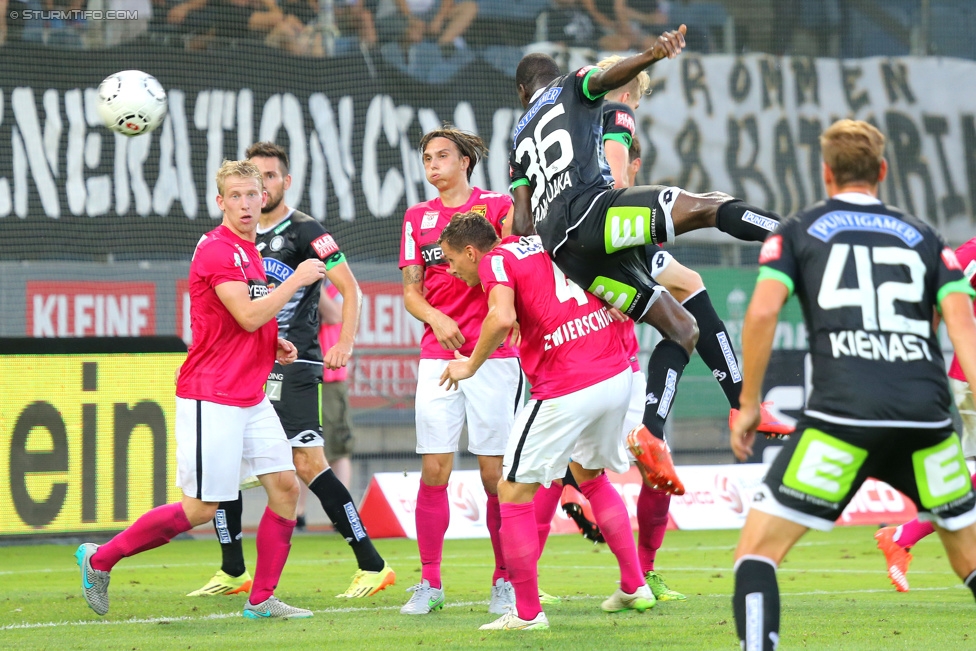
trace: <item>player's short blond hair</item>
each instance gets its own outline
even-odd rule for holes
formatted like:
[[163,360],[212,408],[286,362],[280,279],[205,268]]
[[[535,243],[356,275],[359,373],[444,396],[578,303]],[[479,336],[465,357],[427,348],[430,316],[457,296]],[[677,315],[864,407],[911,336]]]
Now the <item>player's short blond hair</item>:
[[[631,93],[641,97],[649,93],[651,84],[650,76],[646,71],[642,70],[637,77],[621,89],[629,89]],[[619,55],[611,55],[596,63],[601,70],[606,70],[625,58]]]
[[840,187],[854,183],[864,183],[875,186],[879,181],[885,146],[885,137],[879,130],[868,122],[843,119],[831,125],[820,137],[822,156],[825,163],[831,170],[836,184]]
[[252,178],[257,180],[259,189],[263,190],[263,178],[261,172],[257,166],[248,160],[224,160],[221,166],[216,173],[216,182],[219,195],[223,196],[225,187],[225,180],[229,177],[237,177],[245,179]]

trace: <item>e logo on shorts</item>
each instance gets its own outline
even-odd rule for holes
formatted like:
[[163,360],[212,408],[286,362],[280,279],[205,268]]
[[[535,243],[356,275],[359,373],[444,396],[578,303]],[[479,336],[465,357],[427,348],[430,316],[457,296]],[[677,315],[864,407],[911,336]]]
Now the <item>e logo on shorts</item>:
[[869,455],[867,451],[847,443],[816,429],[811,428],[804,431],[784,475],[783,484],[796,490],[832,503],[838,503],[847,496],[859,469]]
[[621,282],[602,276],[597,276],[587,290],[601,299],[611,306],[625,313],[629,313],[629,310],[637,293],[635,288]]
[[972,486],[970,476],[966,466],[958,436],[954,432],[950,438],[937,445],[914,452],[912,456],[913,466],[921,504],[925,509],[931,509],[951,502],[968,494]]
[[625,207],[611,206],[607,212],[607,218],[605,222],[605,246],[608,254],[621,250],[641,246],[652,243],[651,227],[652,223],[652,212],[650,208],[638,206],[632,207]]

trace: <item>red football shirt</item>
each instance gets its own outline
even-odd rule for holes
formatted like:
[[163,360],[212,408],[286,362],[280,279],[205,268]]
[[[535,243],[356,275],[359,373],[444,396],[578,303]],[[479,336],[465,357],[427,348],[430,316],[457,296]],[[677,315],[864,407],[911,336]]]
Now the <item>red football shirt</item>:
[[[976,289],[976,237],[961,245],[956,251],[956,256],[963,269],[964,275],[972,286]],[[948,376],[956,380],[966,381],[965,375],[960,365],[956,356],[954,355],[949,369]],[[974,314],[976,314],[976,306],[974,306]]]
[[[464,282],[450,274],[448,263],[437,243],[442,231],[455,214],[473,211],[484,215],[500,235],[502,223],[512,204],[510,195],[488,192],[473,187],[472,195],[462,207],[445,207],[439,197],[408,208],[404,216],[399,267],[418,265],[424,267],[424,282],[425,298],[431,305],[456,321],[466,343],[458,350],[464,355],[470,355],[479,337],[481,325],[487,313],[487,299],[480,287],[468,287]],[[421,346],[421,359],[454,359],[454,351],[444,350],[438,342],[430,326],[425,323]],[[491,357],[496,358],[518,357],[518,352],[505,343]]]
[[497,284],[513,288],[522,341],[520,349],[522,366],[531,387],[531,398],[539,400],[560,397],[593,385],[616,375],[630,366],[620,335],[604,303],[567,279],[547,255],[538,236],[510,237],[482,259],[479,265],[479,275],[488,295]]
[[251,334],[240,326],[218,297],[215,288],[226,281],[247,283],[251,300],[265,295],[269,292],[261,258],[253,242],[242,239],[222,225],[200,238],[189,271],[190,313],[192,339],[187,358],[182,366],[175,395],[182,398],[203,400],[225,405],[247,407],[257,405],[264,397],[264,385],[274,364],[277,344],[277,323],[274,318]]

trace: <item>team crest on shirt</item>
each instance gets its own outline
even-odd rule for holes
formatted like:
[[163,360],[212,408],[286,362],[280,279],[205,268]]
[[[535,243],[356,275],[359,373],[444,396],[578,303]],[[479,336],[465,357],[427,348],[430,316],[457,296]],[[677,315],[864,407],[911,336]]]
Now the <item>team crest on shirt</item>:
[[439,216],[439,211],[426,211],[423,216],[421,223],[421,230],[426,230],[434,228],[437,224]]
[[759,258],[759,264],[763,265],[780,259],[782,251],[782,236],[778,235],[772,235],[764,243],[760,251]]
[[339,250],[339,248],[334,239],[330,234],[326,233],[311,242],[311,246],[319,257],[324,260]]
[[616,111],[615,120],[616,125],[626,128],[632,135],[636,131],[636,127],[634,119],[630,114],[625,111]]
[[482,204],[483,205],[476,205],[471,208],[470,211],[478,214],[482,216],[482,217],[486,217],[487,211],[487,206]]
[[951,270],[964,271],[953,250],[947,247],[941,252],[941,257],[946,267]]
[[274,252],[280,251],[282,249],[284,242],[284,236],[277,235],[271,239],[269,246],[270,250]]

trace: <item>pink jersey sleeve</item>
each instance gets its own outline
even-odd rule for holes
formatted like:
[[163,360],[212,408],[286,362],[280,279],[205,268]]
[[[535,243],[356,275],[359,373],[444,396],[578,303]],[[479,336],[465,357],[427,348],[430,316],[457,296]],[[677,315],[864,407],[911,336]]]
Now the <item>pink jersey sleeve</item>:
[[976,289],[976,237],[961,245],[956,251],[956,257],[963,269],[964,275],[972,286]]
[[417,240],[419,233],[416,217],[417,212],[412,209],[408,209],[405,213],[402,232],[399,265],[401,269],[407,266],[416,265],[425,266],[422,254],[418,245]]
[[506,194],[500,194],[493,193],[485,197],[488,208],[486,217],[492,224],[495,228],[497,235],[502,236],[502,227],[513,203],[511,196]]
[[490,294],[492,288],[499,284],[516,290],[515,278],[507,260],[501,250],[496,250],[483,257],[479,264],[479,275],[486,295]]
[[[200,276],[210,287],[214,287],[225,282],[237,281],[247,283],[247,278],[241,268],[244,263],[239,252],[235,251],[233,246],[219,240],[212,240],[200,247],[195,257],[194,262]],[[256,262],[248,260],[248,265]]]

